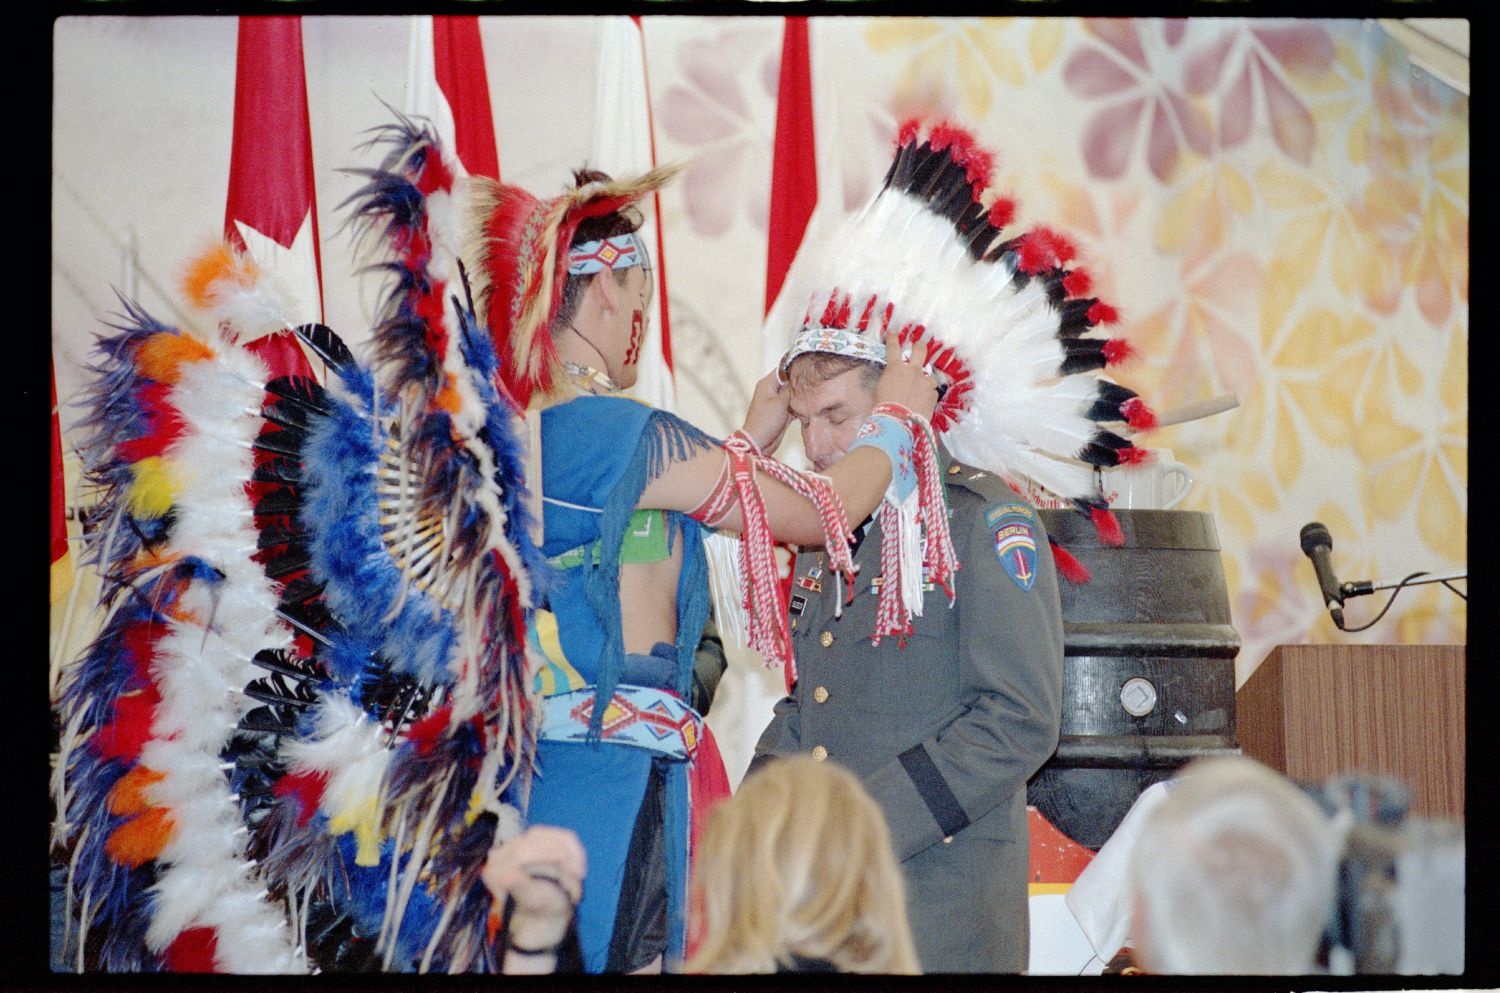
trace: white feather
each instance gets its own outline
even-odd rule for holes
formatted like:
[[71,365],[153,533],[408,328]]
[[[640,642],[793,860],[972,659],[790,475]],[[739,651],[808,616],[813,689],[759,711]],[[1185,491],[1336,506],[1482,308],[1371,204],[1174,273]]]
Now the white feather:
[[[250,657],[259,648],[288,644],[291,633],[272,619],[277,597],[259,566],[249,558],[256,547],[251,510],[244,488],[251,471],[250,444],[261,423],[257,414],[265,368],[239,346],[219,343],[212,359],[184,365],[170,398],[185,422],[181,438],[165,453],[178,470],[177,518],[166,553],[169,558],[196,557],[220,572],[219,581],[195,580],[182,595],[174,620],[157,643],[151,671],[162,696],[140,762],[163,776],[146,790],[146,799],[167,809],[175,825],[159,856],[154,910],[147,932],[148,946],[159,952],[191,926],[214,926],[221,965],[227,949],[244,948],[250,935],[277,928],[279,914],[266,902],[241,898],[259,888],[244,854],[245,829],[218,760],[248,702],[239,690],[253,673]],[[250,328],[275,302],[270,296],[235,292],[221,299],[219,316]],[[284,934],[276,948],[257,938],[256,960],[264,967],[292,966],[290,942]]]
[[227,323],[233,328],[241,342],[247,342],[290,326],[295,322],[290,316],[299,312],[294,299],[283,280],[262,270],[258,278],[248,287],[232,279],[221,279],[209,287],[209,312],[215,321]]

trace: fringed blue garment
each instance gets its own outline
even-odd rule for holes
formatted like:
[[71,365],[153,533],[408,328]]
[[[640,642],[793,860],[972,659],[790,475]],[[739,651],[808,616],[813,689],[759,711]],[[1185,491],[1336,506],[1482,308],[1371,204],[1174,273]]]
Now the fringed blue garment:
[[[604,706],[620,683],[624,654],[619,595],[621,545],[642,490],[670,464],[714,444],[711,438],[675,416],[623,398],[584,396],[541,412],[545,552],[549,557],[598,542],[598,562],[591,553],[553,578],[547,604],[556,617],[562,650],[570,665],[596,690],[589,743],[541,741],[538,752],[538,777],[533,781],[528,821],[566,826],[580,834],[589,855],[589,882],[577,914],[585,968],[595,973],[610,968],[609,956],[631,840],[654,763],[650,751],[598,741]],[[670,688],[685,698],[690,695],[694,654],[710,611],[702,526],[680,513],[667,513],[668,541],[683,541],[683,565],[677,588],[678,629]],[[681,958],[685,941],[689,785],[685,762],[661,763],[665,777],[663,821],[668,895],[668,961]]]

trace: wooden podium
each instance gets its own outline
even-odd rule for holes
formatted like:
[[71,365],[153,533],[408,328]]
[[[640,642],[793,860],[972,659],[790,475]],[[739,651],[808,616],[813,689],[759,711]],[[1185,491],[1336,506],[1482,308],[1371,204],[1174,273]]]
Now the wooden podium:
[[1410,645],[1286,645],[1275,648],[1236,693],[1236,734],[1243,753],[1299,781],[1316,783],[1344,773],[1373,773],[1401,779],[1412,791],[1411,815],[1463,819],[1466,723],[1464,646]]

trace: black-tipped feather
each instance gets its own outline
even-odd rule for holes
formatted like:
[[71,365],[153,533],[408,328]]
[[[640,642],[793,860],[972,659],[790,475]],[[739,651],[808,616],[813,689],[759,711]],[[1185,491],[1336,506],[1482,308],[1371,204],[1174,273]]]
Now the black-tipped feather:
[[293,329],[300,339],[304,342],[335,372],[341,372],[354,364],[354,356],[339,336],[326,326],[317,322],[299,326]]
[[1119,450],[1132,447],[1132,443],[1122,437],[1106,430],[1101,429],[1094,434],[1076,457],[1085,462],[1102,467],[1112,467],[1119,464]]
[[257,541],[257,547],[262,550],[302,542],[307,537],[300,527],[292,526],[286,526],[273,521],[266,524],[259,534]]
[[1138,394],[1134,391],[1104,379],[1097,380],[1099,397],[1088,410],[1086,415],[1092,420],[1105,422],[1126,420],[1120,408],[1129,400],[1137,398]]
[[284,428],[280,430],[267,432],[257,437],[253,444],[256,449],[296,458],[300,456],[301,448],[306,436],[303,431]]
[[297,604],[320,597],[324,591],[326,584],[306,577],[292,581],[284,588],[281,595],[281,603],[286,604]]
[[1093,326],[1088,317],[1088,312],[1097,301],[1096,298],[1064,300],[1059,305],[1061,312],[1058,334],[1062,337],[1075,337],[1087,331]]
[[1069,375],[1103,368],[1108,363],[1104,351],[1105,339],[1080,338],[1062,339],[1065,357],[1058,370],[1059,375]]
[[297,657],[281,649],[261,649],[254,657],[252,661],[256,666],[281,675],[307,681],[318,681],[327,678],[326,671],[321,664],[314,660]]
[[265,565],[265,571],[268,577],[274,580],[278,580],[296,573],[306,571],[310,564],[309,552],[305,545],[293,544],[287,546],[286,550],[270,558]]
[[279,456],[256,467],[251,478],[256,482],[285,484],[295,486],[301,482],[302,472],[300,465],[294,460]]
[[279,398],[299,405],[308,410],[326,414],[331,412],[326,390],[314,380],[301,376],[282,376],[269,381],[265,388],[267,392]]
[[295,514],[300,506],[300,501],[293,492],[285,488],[278,488],[263,495],[257,502],[254,509],[255,516],[262,517],[290,516]]

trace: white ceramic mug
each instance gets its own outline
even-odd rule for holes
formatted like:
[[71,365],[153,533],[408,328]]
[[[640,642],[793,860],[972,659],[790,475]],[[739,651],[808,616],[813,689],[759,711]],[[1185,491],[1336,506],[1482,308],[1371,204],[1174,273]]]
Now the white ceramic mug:
[[1097,470],[1101,496],[1113,509],[1172,509],[1182,502],[1190,492],[1194,482],[1193,475],[1185,465],[1174,460],[1169,449],[1154,449],[1152,458],[1146,462]]

